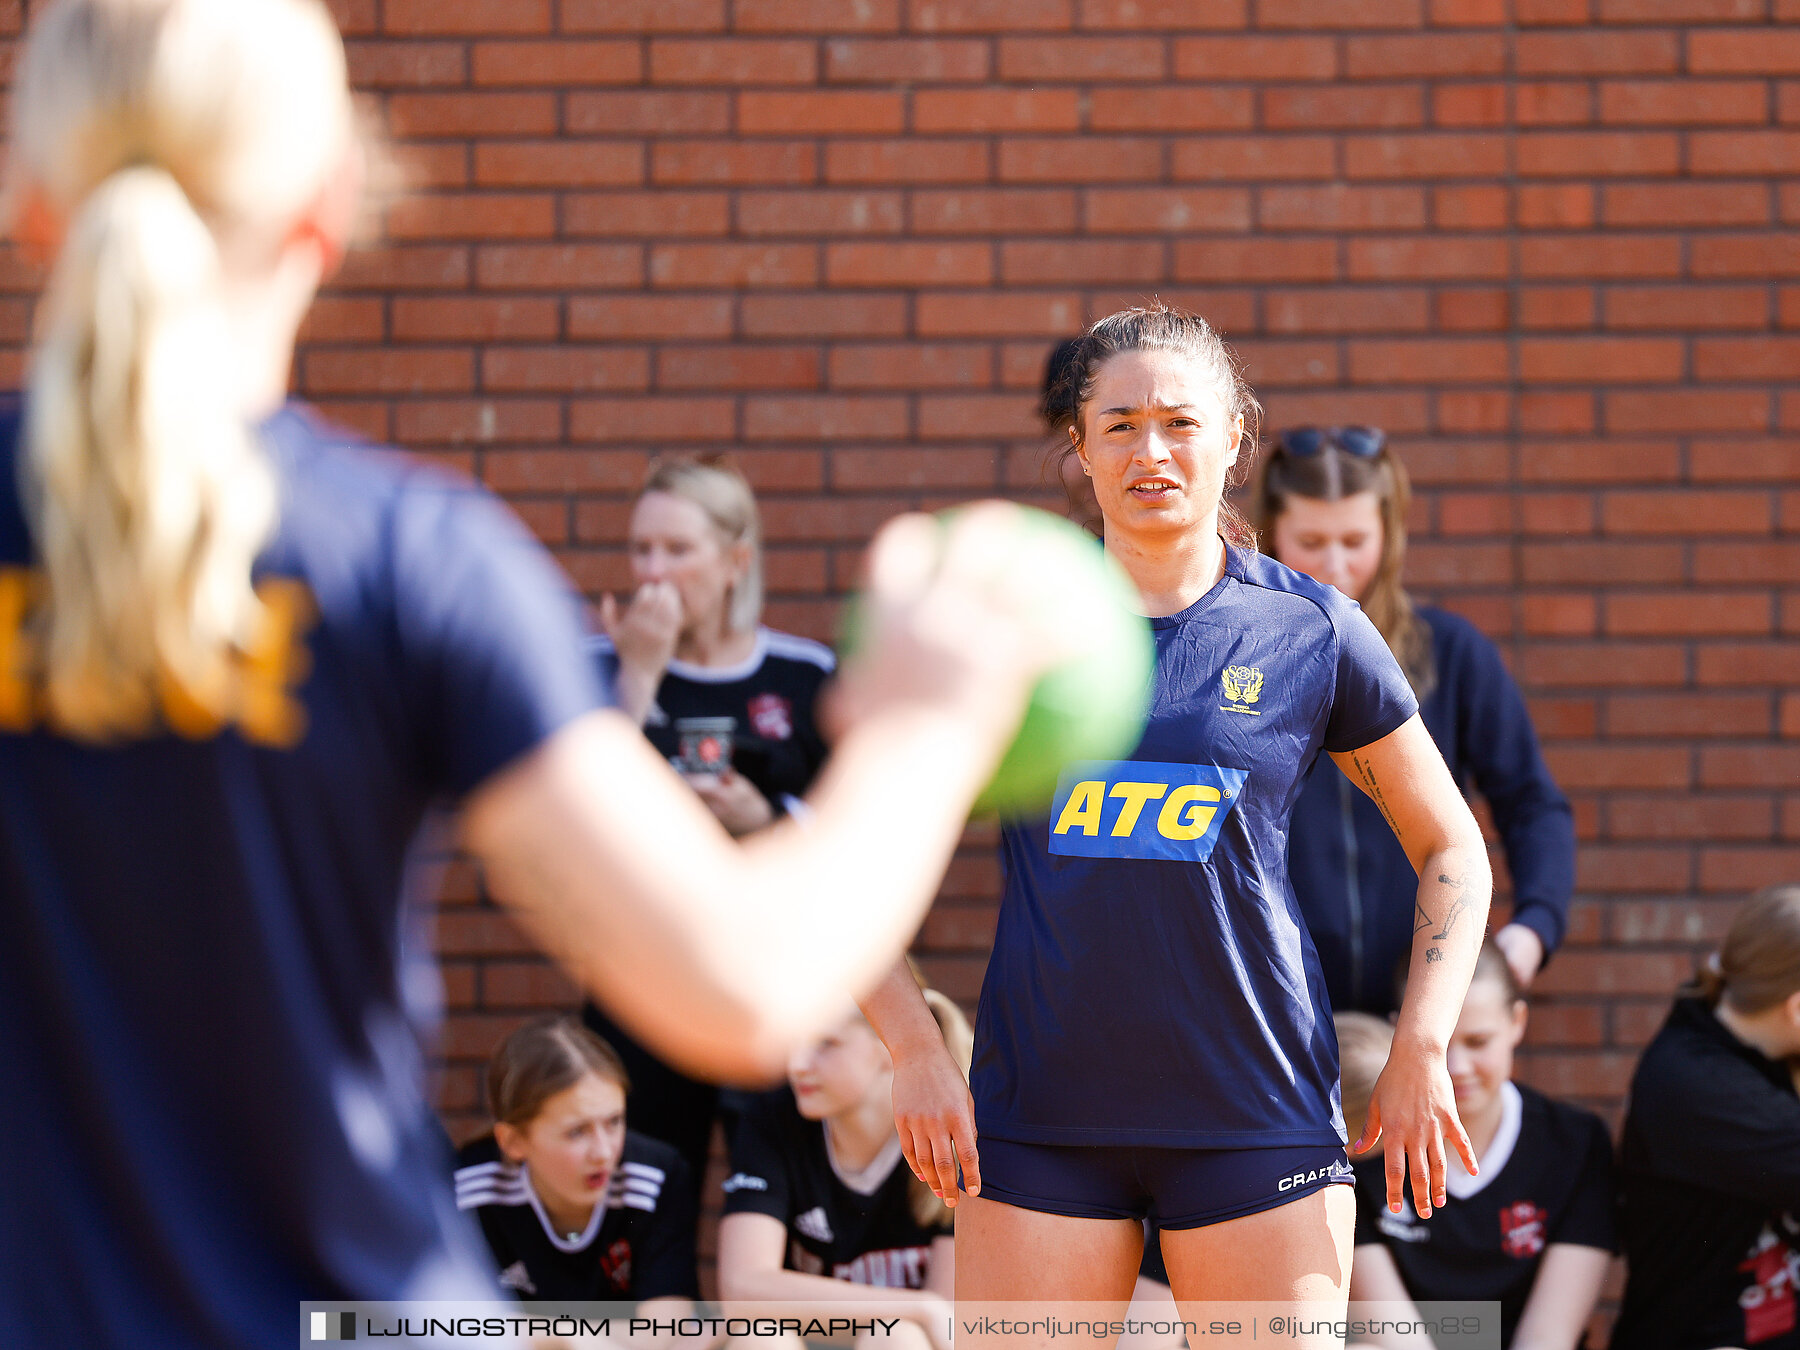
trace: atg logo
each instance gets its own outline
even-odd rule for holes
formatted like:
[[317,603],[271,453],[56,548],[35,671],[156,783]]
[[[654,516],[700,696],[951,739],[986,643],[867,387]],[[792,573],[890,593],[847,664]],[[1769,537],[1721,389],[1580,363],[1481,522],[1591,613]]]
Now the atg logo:
[[1211,854],[1224,821],[1239,799],[1249,771],[1219,766],[1131,761],[1091,761],[1074,764],[1063,773],[1052,805],[1049,850],[1055,855],[1204,862]]

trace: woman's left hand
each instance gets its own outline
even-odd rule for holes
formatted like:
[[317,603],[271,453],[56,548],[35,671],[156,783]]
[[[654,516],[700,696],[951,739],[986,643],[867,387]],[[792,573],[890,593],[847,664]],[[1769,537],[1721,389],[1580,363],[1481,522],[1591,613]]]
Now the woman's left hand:
[[1529,989],[1542,966],[1546,954],[1543,941],[1534,930],[1520,923],[1508,923],[1493,934],[1493,939],[1522,988]]
[[1384,1138],[1388,1209],[1399,1214],[1403,1201],[1403,1181],[1410,1174],[1416,1211],[1422,1220],[1447,1202],[1445,1141],[1454,1145],[1471,1177],[1478,1172],[1477,1160],[1457,1112],[1443,1050],[1397,1037],[1372,1094],[1366,1123],[1355,1151],[1360,1152]]
[[760,790],[746,778],[731,768],[718,775],[684,775],[686,780],[727,831],[734,836],[748,835],[769,825],[774,819],[774,810]]

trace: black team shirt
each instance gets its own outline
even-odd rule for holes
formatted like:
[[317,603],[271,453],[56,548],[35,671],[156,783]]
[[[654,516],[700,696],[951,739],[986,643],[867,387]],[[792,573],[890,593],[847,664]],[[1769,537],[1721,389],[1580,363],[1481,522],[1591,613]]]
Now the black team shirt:
[[1758,1350],[1800,1350],[1795,1288],[1800,1266],[1800,1109],[1788,1068],[1737,1040],[1700,999],[1680,999],[1646,1050],[1634,1075],[1621,1148],[1622,1197],[1621,1226],[1628,1263],[1627,1287],[1611,1345],[1620,1350],[1707,1350],[1718,1345]]
[[1507,1083],[1501,1124],[1481,1161],[1481,1176],[1470,1179],[1457,1164],[1450,1169],[1448,1204],[1421,1221],[1412,1203],[1409,1177],[1402,1214],[1387,1212],[1385,1169],[1379,1156],[1357,1165],[1357,1246],[1383,1244],[1392,1256],[1409,1293],[1416,1300],[1496,1300],[1501,1304],[1503,1345],[1510,1345],[1547,1246],[1559,1243],[1616,1251],[1612,1147],[1604,1122],[1587,1111],[1552,1100],[1527,1087]]
[[[683,743],[682,727],[694,718],[726,722],[721,748],[734,769],[760,790],[778,815],[786,814],[811,785],[827,755],[827,748],[814,716],[818,695],[836,667],[834,653],[819,642],[760,627],[751,656],[735,667],[704,667],[677,660],[670,662],[647,715],[643,733],[664,757],[679,762]],[[610,639],[602,636],[593,639],[593,649],[603,678],[616,681],[619,661]]]
[[740,1121],[731,1149],[732,1171],[724,1184],[726,1213],[762,1213],[782,1221],[789,1231],[786,1268],[866,1285],[918,1289],[926,1283],[933,1239],[949,1235],[948,1224],[920,1225],[911,1210],[912,1174],[902,1158],[897,1136],[860,1175],[841,1174],[829,1156],[823,1123],[801,1117],[790,1092],[783,1091],[760,1098]]
[[474,1141],[459,1150],[455,1182],[458,1209],[474,1212],[499,1269],[501,1283],[523,1298],[572,1301],[643,1300],[667,1296],[697,1297],[693,1190],[686,1164],[671,1146],[628,1131],[620,1164],[586,1231],[572,1236],[556,1232],[528,1185],[527,1170],[505,1160],[491,1134]]

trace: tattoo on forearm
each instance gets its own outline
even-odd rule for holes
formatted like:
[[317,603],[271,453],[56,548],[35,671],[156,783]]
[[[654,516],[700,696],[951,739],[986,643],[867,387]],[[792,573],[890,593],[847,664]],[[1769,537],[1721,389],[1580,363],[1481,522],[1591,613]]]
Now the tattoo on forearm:
[[1439,931],[1432,934],[1433,940],[1442,940],[1448,938],[1455,925],[1468,907],[1468,897],[1464,894],[1465,884],[1461,877],[1453,878],[1446,874],[1439,874],[1438,883],[1451,887],[1456,892],[1446,913]]
[[1442,950],[1436,947],[1432,947],[1427,950],[1425,959],[1429,963],[1436,963],[1442,959]]
[[1415,923],[1412,931],[1415,935],[1420,931],[1433,925],[1433,921],[1426,912],[1420,902],[1415,898]]
[[1360,756],[1352,753],[1352,762],[1359,774],[1366,793],[1377,805],[1397,839],[1401,839],[1401,830],[1393,813],[1386,802],[1372,769]]

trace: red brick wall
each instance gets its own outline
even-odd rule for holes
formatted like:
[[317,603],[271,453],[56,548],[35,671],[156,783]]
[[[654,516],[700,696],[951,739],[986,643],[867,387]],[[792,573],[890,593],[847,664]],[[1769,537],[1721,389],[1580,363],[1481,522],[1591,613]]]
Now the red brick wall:
[[[414,168],[417,189],[317,309],[300,363],[303,390],[358,427],[463,464],[510,497],[590,593],[621,582],[625,495],[651,452],[731,448],[764,493],[776,623],[822,636],[873,524],[902,507],[986,493],[1042,493],[1031,397],[1048,345],[1090,316],[1155,293],[1208,314],[1241,349],[1273,421],[1379,422],[1392,432],[1420,487],[1410,577],[1417,591],[1471,616],[1500,643],[1525,687],[1581,827],[1580,891],[1569,945],[1544,978],[1526,1072],[1545,1088],[1613,1110],[1670,991],[1746,889],[1800,873],[1800,340],[1800,3],[1795,0],[340,0],[356,75]],[[569,993],[458,875],[440,925],[453,1014],[444,1101],[459,1129],[475,1122],[474,1067],[504,1025]],[[932,969],[956,995],[972,996],[991,929],[996,867],[979,844],[960,858],[923,936]]]

